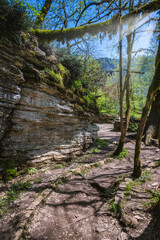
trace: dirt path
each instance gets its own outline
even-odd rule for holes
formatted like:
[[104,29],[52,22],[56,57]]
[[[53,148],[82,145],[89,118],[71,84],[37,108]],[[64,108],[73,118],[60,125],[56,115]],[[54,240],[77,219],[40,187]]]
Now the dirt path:
[[[160,212],[158,207],[160,184],[160,152],[158,148],[152,146],[146,147],[142,144],[142,158],[144,172],[141,179],[132,181],[131,175],[133,166],[134,146],[134,139],[127,137],[125,146],[128,150],[128,155],[123,159],[113,159],[109,156],[115,148],[120,133],[111,131],[113,127],[111,124],[100,124],[99,138],[96,145],[82,156],[65,166],[45,166],[38,170],[33,174],[24,174],[9,182],[7,185],[1,184],[1,188],[7,197],[12,190],[16,192],[14,200],[7,199],[8,207],[0,219],[0,240],[18,239],[45,240],[43,239],[54,240],[120,240],[135,239],[139,240],[144,239],[156,240],[160,239]],[[5,198],[1,196],[1,205]],[[25,187],[27,180],[29,184]]]

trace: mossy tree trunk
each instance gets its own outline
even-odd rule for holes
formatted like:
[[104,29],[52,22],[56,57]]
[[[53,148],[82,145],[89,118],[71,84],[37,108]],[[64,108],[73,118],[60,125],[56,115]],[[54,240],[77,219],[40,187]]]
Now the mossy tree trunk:
[[36,19],[36,24],[39,25],[37,24],[42,24],[42,23],[44,20],[48,12],[51,7],[53,0],[45,0],[44,4],[38,15]]
[[159,138],[160,121],[160,91],[159,89],[156,93],[155,99],[152,103],[151,110],[148,118],[147,121],[145,128],[145,133],[144,131],[145,137],[145,145],[149,145],[150,144],[153,137],[158,138]]
[[141,143],[145,125],[146,123],[148,113],[152,102],[153,98],[160,87],[160,70],[159,72],[160,66],[160,40],[159,43],[156,59],[155,62],[155,72],[153,77],[152,82],[149,88],[146,101],[145,106],[143,110],[141,119],[138,130],[136,140],[135,153],[134,160],[134,164],[133,177],[137,178],[141,176],[142,169],[141,168],[141,160],[140,156],[141,148]]

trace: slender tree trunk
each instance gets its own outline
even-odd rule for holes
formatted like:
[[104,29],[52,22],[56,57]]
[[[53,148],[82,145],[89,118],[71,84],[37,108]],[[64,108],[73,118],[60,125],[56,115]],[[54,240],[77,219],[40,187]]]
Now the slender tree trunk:
[[123,90],[123,84],[122,79],[123,81],[122,70],[122,31],[121,14],[121,0],[119,0],[120,17],[120,21],[119,34],[119,74],[120,90],[120,126],[121,134],[118,146],[116,150],[113,155],[116,156],[120,154],[120,152],[122,152],[124,144],[124,132],[125,128],[124,130],[123,113],[123,99],[124,95]]
[[141,119],[138,130],[137,134],[135,150],[134,163],[133,177],[137,178],[141,176],[142,169],[141,168],[141,157],[140,159],[141,145],[142,137],[147,118],[147,115],[149,111],[153,98],[156,92],[160,86],[160,70],[159,72],[160,66],[160,42],[159,40],[159,45],[155,63],[155,73],[151,84],[148,91],[146,102],[145,106],[143,110]]
[[[135,31],[132,35],[132,32],[130,28],[131,33],[128,34],[127,39],[127,53],[128,57],[127,62],[127,68],[124,87],[123,91],[122,89],[122,75],[120,78],[120,116],[121,126],[121,135],[120,137],[118,146],[115,152],[114,151],[114,156],[118,156],[123,150],[126,135],[130,119],[130,80],[131,62],[131,58],[132,50],[134,39]],[[123,102],[124,92],[126,88],[126,104],[127,108],[125,114],[125,124],[124,126],[123,117]],[[131,11],[133,7],[133,3],[131,0],[130,2],[130,11]],[[131,23],[128,23],[128,29],[130,24]],[[121,52],[120,56],[122,54],[122,50]],[[121,75],[122,73],[122,69],[121,70]],[[133,35],[133,40],[132,38]],[[120,67],[122,68],[122,66]],[[121,63],[121,60],[120,61]]]

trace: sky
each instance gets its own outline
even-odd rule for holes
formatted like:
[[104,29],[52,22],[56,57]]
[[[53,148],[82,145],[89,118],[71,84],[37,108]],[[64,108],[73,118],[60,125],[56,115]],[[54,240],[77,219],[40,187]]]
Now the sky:
[[[111,40],[106,36],[104,40],[100,42],[100,40],[96,40],[90,45],[92,45],[91,50],[91,55],[97,58],[102,57],[118,58],[118,43],[119,41],[118,32],[117,35],[112,38],[112,40]],[[148,24],[146,24],[137,31],[140,32],[136,34],[133,50],[136,51],[141,48],[147,48],[150,46],[150,42],[152,38],[154,27],[155,29],[155,21],[152,21]],[[147,16],[138,24],[140,25],[143,23],[151,17],[155,17],[157,13],[153,13],[149,15],[151,16]],[[126,34],[123,39],[124,53],[125,56],[126,44]],[[37,2],[37,0],[25,0],[29,3],[32,4]],[[133,24],[133,28],[136,21],[133,16],[132,18],[133,18],[131,22]],[[140,54],[144,54],[144,51],[140,52],[138,53]],[[38,1],[40,2],[43,2],[42,1]],[[126,29],[123,30],[126,31]]]
[[[155,21],[151,21],[151,22],[146,24],[138,30],[136,35],[135,40],[133,47],[133,51],[137,51],[139,49],[146,49],[150,47],[151,40],[153,35],[153,30],[155,29],[156,23]],[[119,38],[117,33],[116,37],[115,35],[112,40],[109,40],[109,38],[104,39],[101,45],[100,40],[98,44],[98,40],[95,44],[95,48],[96,50],[95,55],[97,55],[97,57],[106,57],[117,58],[118,56],[118,46]],[[124,37],[122,42],[123,46],[123,51],[126,45],[126,37]],[[147,15],[144,19],[140,24],[141,24],[148,20],[149,18]],[[144,54],[144,51],[142,51],[137,54],[137,55],[141,55]],[[156,15],[155,13],[150,16],[151,17],[155,17]]]

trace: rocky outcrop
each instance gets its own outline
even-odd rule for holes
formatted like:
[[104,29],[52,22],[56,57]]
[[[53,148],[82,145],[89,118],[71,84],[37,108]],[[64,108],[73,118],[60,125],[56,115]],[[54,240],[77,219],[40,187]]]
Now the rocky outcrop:
[[33,164],[42,162],[45,163],[56,160],[62,160],[70,158],[81,153],[83,149],[87,148],[97,136],[98,127],[93,124],[94,114],[93,112],[85,112],[84,100],[80,99],[71,92],[55,84],[44,77],[44,79],[42,69],[52,62],[47,61],[45,54],[39,50],[33,55],[27,49],[26,51],[18,50],[16,54],[12,50],[0,46],[0,52],[1,56],[0,63],[0,151],[0,165],[2,166],[8,164],[11,166],[21,166],[27,162]]

